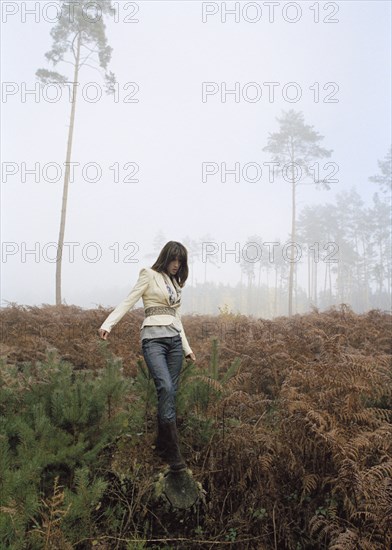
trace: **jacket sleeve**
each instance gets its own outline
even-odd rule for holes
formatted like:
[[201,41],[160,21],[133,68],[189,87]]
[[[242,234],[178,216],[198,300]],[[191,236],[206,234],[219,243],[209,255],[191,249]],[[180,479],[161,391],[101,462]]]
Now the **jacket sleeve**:
[[100,328],[108,332],[118,323],[121,319],[136,303],[141,297],[148,287],[150,280],[150,276],[149,272],[146,268],[142,268],[139,273],[139,277],[135,285],[127,296],[109,315],[101,326]]
[[181,315],[178,308],[176,311],[176,315],[179,321],[181,328],[180,337],[181,335],[183,349],[184,355],[185,357],[191,353],[193,353],[186,336],[185,333],[182,323],[181,319]]

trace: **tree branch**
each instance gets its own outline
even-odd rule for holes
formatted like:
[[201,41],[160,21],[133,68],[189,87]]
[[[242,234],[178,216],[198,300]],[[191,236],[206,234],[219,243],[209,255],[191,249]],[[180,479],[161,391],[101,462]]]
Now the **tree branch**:
[[102,76],[102,73],[98,67],[95,67],[91,65],[84,62],[83,63],[79,65],[79,69],[80,68],[84,65],[85,65],[98,71],[101,76]]
[[71,48],[74,55],[75,61],[77,57],[77,56],[74,49],[74,43],[79,34],[83,33],[81,32],[83,31],[78,31],[75,35],[72,41]]

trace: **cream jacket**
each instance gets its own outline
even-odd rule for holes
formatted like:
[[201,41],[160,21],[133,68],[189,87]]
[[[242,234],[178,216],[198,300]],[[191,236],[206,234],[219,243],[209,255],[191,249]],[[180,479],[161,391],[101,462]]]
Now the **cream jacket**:
[[147,325],[168,325],[172,323],[180,330],[184,355],[186,356],[193,352],[188,342],[182,325],[180,311],[179,313],[180,303],[171,305],[169,301],[169,295],[166,287],[164,278],[162,274],[148,267],[140,269],[138,281],[128,295],[108,316],[100,328],[110,333],[114,325],[118,323],[121,319],[136,303],[142,297],[144,309],[154,306],[168,306],[176,309],[176,315],[164,314],[148,316],[144,320],[141,329]]

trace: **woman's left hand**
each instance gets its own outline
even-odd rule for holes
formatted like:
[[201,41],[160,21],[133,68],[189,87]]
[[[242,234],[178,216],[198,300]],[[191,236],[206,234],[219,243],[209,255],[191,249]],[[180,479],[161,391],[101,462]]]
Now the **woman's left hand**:
[[191,353],[187,355],[185,359],[189,361],[189,360],[193,360],[191,361],[196,362],[196,358],[193,352],[191,352]]

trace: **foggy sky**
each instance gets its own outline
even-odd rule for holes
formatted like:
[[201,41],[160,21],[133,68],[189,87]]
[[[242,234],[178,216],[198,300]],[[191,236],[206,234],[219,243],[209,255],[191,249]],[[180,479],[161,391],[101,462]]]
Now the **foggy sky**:
[[[105,17],[108,44],[114,49],[109,67],[119,83],[119,101],[107,96],[92,104],[78,91],[72,161],[81,163],[69,188],[65,241],[77,243],[74,262],[63,261],[62,295],[65,302],[93,308],[97,303],[114,306],[131,289],[142,265],[152,265],[152,241],[160,230],[168,240],[181,240],[186,236],[198,240],[208,233],[218,245],[233,249],[237,241],[243,246],[250,235],[259,234],[267,241],[287,241],[291,222],[291,195],[289,185],[283,181],[235,182],[231,175],[224,184],[219,175],[202,182],[202,163],[227,163],[227,167],[269,161],[270,155],[262,151],[270,132],[278,131],[277,117],[289,109],[304,112],[305,122],[325,137],[320,145],[333,151],[331,159],[339,165],[338,182],[328,191],[318,191],[315,186],[301,186],[297,207],[334,201],[336,194],[354,187],[369,206],[378,187],[367,178],[378,173],[377,160],[384,159],[391,142],[390,81],[391,9],[390,1],[336,1],[338,23],[324,24],[326,2],[319,2],[321,22],[314,23],[313,2],[299,2],[303,16],[295,23],[289,23],[282,15],[286,1],[276,8],[274,21],[269,23],[267,7],[259,2],[264,14],[255,24],[228,15],[224,24],[219,13],[202,22],[202,1],[140,1],[136,24],[125,24],[122,6],[119,23]],[[73,69],[69,64],[48,65],[44,54],[52,48],[50,31],[55,24],[45,21],[41,11],[39,23],[20,12],[2,22],[1,56],[3,90],[1,163],[17,163],[18,174],[2,178],[1,237],[3,245],[1,307],[10,301],[27,304],[55,303],[55,264],[42,257],[43,246],[58,239],[63,178],[56,183],[43,180],[43,166],[52,162],[64,167],[71,104],[66,91],[57,103],[22,95],[23,88],[34,89],[36,69],[56,70],[72,79]],[[222,103],[219,93],[202,102],[202,82],[216,83],[221,91],[223,82],[230,89],[239,81],[241,90],[248,83],[259,83],[263,95],[259,101],[234,101],[232,94]],[[240,279],[240,266],[229,256],[220,269],[208,266],[208,280],[235,283]],[[138,164],[137,183],[114,182],[112,165]],[[101,164],[102,180],[95,183],[84,181],[81,168],[91,161]],[[296,104],[283,100],[281,90],[290,81],[301,86],[302,98]],[[88,262],[80,250],[88,243],[96,243],[103,255],[97,262]],[[99,72],[84,66],[80,76],[80,89],[88,82],[104,83]],[[337,103],[325,103],[323,86],[330,81],[338,84]],[[137,103],[123,102],[127,92],[122,89],[129,81],[138,83]],[[137,242],[136,263],[126,263],[124,245]],[[23,162],[29,170],[39,163],[39,183],[29,174],[23,183],[21,173]],[[279,82],[273,103],[268,101],[266,82]],[[204,281],[204,267],[200,262],[194,266],[194,281]],[[4,243],[16,243],[17,252],[4,258]],[[13,83],[19,91],[4,98],[4,83]],[[315,102],[310,87],[319,82],[321,101]],[[39,243],[38,257],[23,254],[24,247],[32,250]],[[114,247],[119,246],[119,261],[114,261]],[[21,6],[35,2],[10,2]],[[220,8],[222,2],[210,3]],[[225,2],[231,9],[235,2]]]

